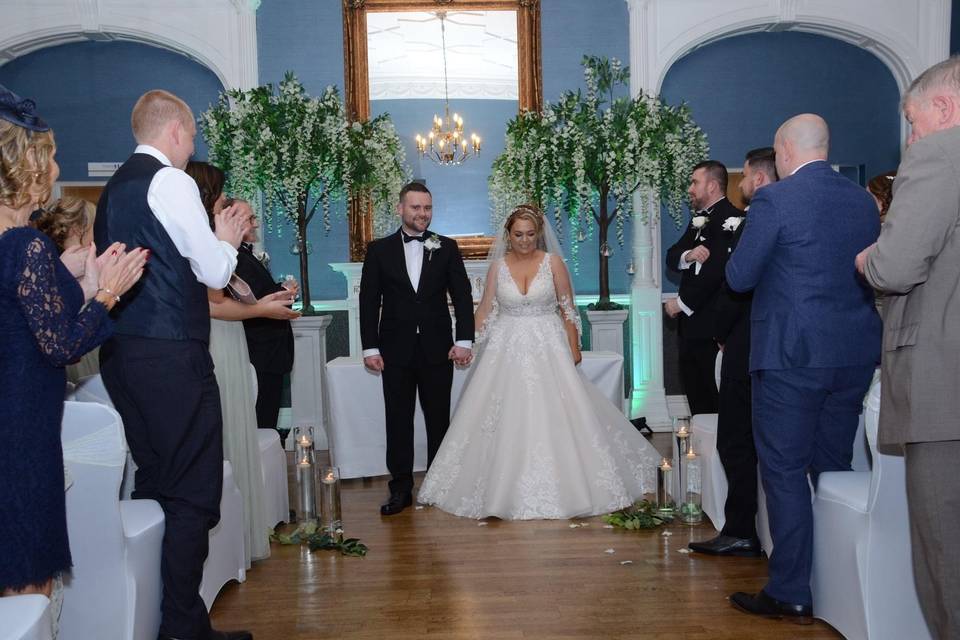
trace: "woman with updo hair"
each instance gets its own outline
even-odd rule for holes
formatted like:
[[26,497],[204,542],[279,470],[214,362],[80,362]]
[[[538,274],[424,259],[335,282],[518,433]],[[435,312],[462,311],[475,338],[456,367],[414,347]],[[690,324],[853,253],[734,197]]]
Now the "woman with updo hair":
[[877,175],[870,179],[867,184],[867,190],[873,197],[878,207],[881,223],[883,223],[893,198],[892,187],[896,176],[896,172],[889,172]]
[[4,382],[0,387],[0,593],[5,596],[23,593],[42,593],[50,597],[54,579],[71,566],[66,523],[63,456],[60,436],[65,388],[64,366],[104,341],[112,333],[109,311],[142,275],[148,252],[136,248],[127,253],[124,246],[116,243],[98,258],[93,247],[87,250],[83,276],[78,280],[59,259],[58,249],[48,237],[27,225],[31,214],[47,200],[59,172],[53,133],[37,113],[33,101],[23,99],[0,85],[0,377]]
[[522,205],[512,210],[491,253],[484,293],[475,314],[478,353],[449,428],[419,492],[418,501],[467,518],[552,519],[592,516],[622,509],[655,489],[655,470],[660,458],[656,451],[611,402],[579,372],[581,324],[570,276],[564,263],[560,244],[539,207]]

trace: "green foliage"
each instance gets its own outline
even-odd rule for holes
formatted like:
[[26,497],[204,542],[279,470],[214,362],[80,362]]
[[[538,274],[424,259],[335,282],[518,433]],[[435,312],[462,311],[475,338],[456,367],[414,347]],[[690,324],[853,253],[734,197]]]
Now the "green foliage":
[[286,545],[297,544],[307,544],[310,551],[323,550],[335,550],[346,556],[362,557],[367,555],[368,547],[356,538],[344,538],[342,533],[331,534],[320,530],[316,523],[306,523],[299,526],[291,534],[282,534],[271,531],[270,540]]
[[642,500],[625,509],[602,516],[603,521],[614,526],[630,530],[647,529],[653,529],[673,519],[659,514],[656,505],[647,500]]
[[320,97],[310,97],[292,72],[287,72],[277,88],[268,84],[245,91],[233,90],[221,94],[217,104],[201,115],[200,126],[209,146],[210,161],[226,172],[229,193],[257,204],[261,192],[268,206],[264,213],[269,222],[276,211],[284,215],[299,229],[305,229],[320,206],[325,228],[329,231],[331,203],[355,196],[369,198],[378,212],[387,215],[408,175],[402,143],[387,115],[382,115],[367,122],[350,122],[337,89],[329,85]]

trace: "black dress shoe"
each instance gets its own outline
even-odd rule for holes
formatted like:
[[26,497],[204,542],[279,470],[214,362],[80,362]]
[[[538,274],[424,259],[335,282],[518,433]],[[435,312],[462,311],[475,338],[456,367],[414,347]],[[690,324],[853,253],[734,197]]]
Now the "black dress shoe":
[[710,540],[689,543],[689,549],[696,552],[713,555],[744,557],[759,557],[761,553],[761,547],[758,539],[738,538],[731,536],[719,535]]
[[387,502],[380,507],[380,513],[385,516],[394,515],[399,513],[407,507],[412,505],[412,494],[408,492],[402,493],[395,493],[391,495]]
[[755,595],[742,592],[734,593],[730,598],[731,603],[737,608],[747,613],[771,618],[784,619],[793,623],[805,625],[812,624],[813,620],[811,606],[794,604],[779,601],[771,597],[762,590]]

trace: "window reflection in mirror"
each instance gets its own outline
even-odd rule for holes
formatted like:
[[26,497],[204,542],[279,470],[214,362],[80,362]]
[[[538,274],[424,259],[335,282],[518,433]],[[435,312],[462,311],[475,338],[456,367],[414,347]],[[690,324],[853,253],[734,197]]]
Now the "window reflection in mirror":
[[[515,11],[449,11],[442,14],[435,12],[372,12],[367,14],[367,42],[371,117],[389,113],[405,146],[407,161],[416,179],[424,179],[434,198],[434,219],[431,229],[446,235],[492,234],[487,182],[492,162],[503,150],[506,122],[518,113],[517,15]],[[461,165],[443,165],[430,159],[439,150],[439,136],[434,136],[432,154],[429,137],[435,117],[445,118],[445,89],[449,96],[449,116],[459,115],[469,156]],[[473,141],[471,134],[478,135],[482,143],[479,155],[472,154]],[[417,133],[422,136],[426,153],[422,157],[416,142]],[[444,49],[446,54],[446,84],[444,80]]]

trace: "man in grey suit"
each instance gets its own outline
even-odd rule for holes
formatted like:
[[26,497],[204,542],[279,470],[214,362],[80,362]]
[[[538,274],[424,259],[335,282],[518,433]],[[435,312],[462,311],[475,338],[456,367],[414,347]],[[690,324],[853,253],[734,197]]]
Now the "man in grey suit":
[[877,242],[856,257],[856,267],[873,287],[888,294],[883,303],[882,391],[878,442],[881,447],[903,446],[912,539],[914,573],[920,603],[933,637],[960,639],[960,551],[955,536],[960,523],[960,394],[960,158],[960,58],[955,57],[929,68],[912,83],[904,96],[903,109],[912,130],[893,188],[894,197]]

